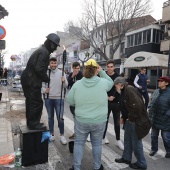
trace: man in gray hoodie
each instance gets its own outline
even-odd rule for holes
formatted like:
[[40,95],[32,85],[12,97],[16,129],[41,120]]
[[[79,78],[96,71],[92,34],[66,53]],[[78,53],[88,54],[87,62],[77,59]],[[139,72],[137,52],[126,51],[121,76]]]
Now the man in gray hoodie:
[[[56,58],[50,58],[50,68],[47,73],[50,79],[50,82],[48,83],[43,83],[42,86],[42,91],[44,96],[45,104],[48,115],[48,123],[51,135],[51,140],[55,140],[54,131],[54,110],[55,110],[57,118],[59,125],[58,125],[60,132],[60,140],[62,144],[67,144],[67,141],[64,136],[64,121],[63,117],[64,109],[64,100],[61,95],[63,92],[64,94],[64,88],[66,88],[68,84],[68,82],[64,73],[63,75],[61,70],[57,68],[57,62]],[[62,86],[63,88],[61,89]],[[63,86],[62,85],[63,82]],[[62,93],[61,91],[62,90]]]

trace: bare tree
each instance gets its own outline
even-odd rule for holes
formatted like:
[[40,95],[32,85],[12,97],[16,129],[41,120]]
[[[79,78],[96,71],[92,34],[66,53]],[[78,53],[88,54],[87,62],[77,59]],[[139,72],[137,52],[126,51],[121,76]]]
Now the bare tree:
[[[89,43],[89,45],[93,48],[95,53],[97,53],[106,60],[110,58],[113,59],[113,56],[116,51],[123,40],[127,32],[133,28],[141,26],[139,25],[144,25],[145,19],[145,15],[149,14],[151,7],[150,0],[84,0],[84,6],[83,4],[84,9],[82,14],[82,18],[75,24],[72,20],[67,23],[68,28],[72,27],[72,34],[77,37],[81,40]],[[112,55],[107,57],[106,51],[106,47],[110,44]],[[79,29],[76,28],[81,28],[81,32]]]

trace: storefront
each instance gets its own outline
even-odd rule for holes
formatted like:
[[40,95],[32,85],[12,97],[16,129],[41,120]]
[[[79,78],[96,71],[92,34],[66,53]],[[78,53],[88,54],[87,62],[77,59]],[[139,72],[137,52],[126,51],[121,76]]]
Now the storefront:
[[125,68],[127,72],[129,77],[134,77],[134,73],[136,75],[139,71],[141,67],[146,67],[147,69],[147,74],[151,82],[149,83],[148,87],[152,88],[156,88],[157,86],[157,81],[158,77],[163,76],[165,76],[167,72],[168,62],[168,55],[154,53],[141,51],[142,52],[139,52],[135,53],[128,58],[126,60],[124,64],[124,68]]

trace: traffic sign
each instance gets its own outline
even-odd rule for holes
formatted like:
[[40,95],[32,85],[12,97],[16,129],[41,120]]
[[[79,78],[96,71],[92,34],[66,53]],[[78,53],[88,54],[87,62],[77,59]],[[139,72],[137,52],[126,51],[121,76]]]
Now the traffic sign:
[[6,35],[6,31],[4,27],[0,25],[0,40],[4,38]]

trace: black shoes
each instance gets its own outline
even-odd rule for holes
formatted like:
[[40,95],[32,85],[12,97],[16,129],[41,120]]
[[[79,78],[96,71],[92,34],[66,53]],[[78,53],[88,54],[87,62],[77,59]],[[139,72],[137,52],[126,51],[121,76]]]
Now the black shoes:
[[170,153],[166,153],[165,157],[168,158],[170,158]]
[[149,155],[152,156],[153,156],[157,153],[154,151],[150,151]]
[[145,169],[146,170],[148,168],[144,168],[137,165],[137,163],[131,163],[129,166],[130,168],[135,169]]
[[130,164],[132,162],[127,160],[126,160],[122,158],[117,158],[116,157],[115,162],[119,163],[123,163]]
[[100,167],[98,170],[104,170],[103,167],[102,163]]
[[68,169],[70,170],[74,170],[74,169],[73,165],[72,168]]
[[31,130],[47,130],[47,127],[45,126],[41,123],[38,124],[33,126],[29,126],[27,127]]

